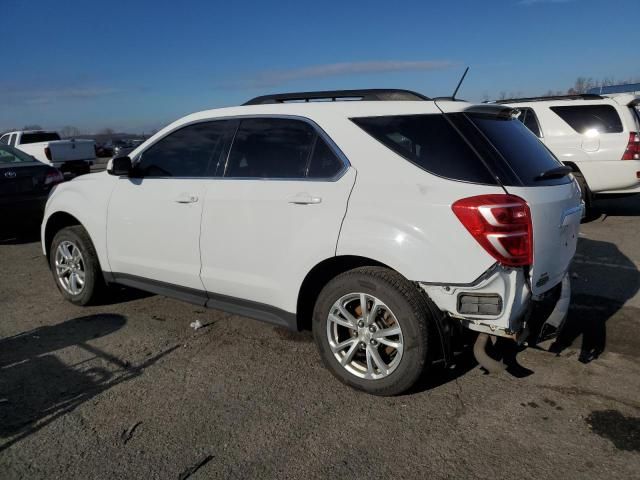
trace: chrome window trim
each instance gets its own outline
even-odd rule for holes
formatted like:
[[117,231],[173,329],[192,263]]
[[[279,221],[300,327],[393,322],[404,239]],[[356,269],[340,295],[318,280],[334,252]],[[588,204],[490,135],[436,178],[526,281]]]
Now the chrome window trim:
[[168,176],[141,177],[144,179],[186,179],[231,180],[290,181],[329,182],[335,182],[339,180],[344,176],[351,166],[351,164],[346,156],[329,135],[313,120],[307,117],[297,115],[277,114],[247,114],[245,115],[235,115],[223,117],[215,117],[196,120],[186,123],[180,125],[168,132],[147,146],[132,159],[132,164],[138,163],[142,158],[144,152],[173,133],[183,128],[202,123],[207,123],[219,121],[239,120],[257,118],[274,118],[295,120],[304,122],[311,126],[315,131],[327,144],[331,150],[338,158],[342,163],[342,168],[332,177],[313,178],[303,177],[270,178],[258,177],[229,177],[225,176],[231,150],[233,146],[240,123],[238,124],[232,137],[224,164],[223,175],[219,176],[178,177]]

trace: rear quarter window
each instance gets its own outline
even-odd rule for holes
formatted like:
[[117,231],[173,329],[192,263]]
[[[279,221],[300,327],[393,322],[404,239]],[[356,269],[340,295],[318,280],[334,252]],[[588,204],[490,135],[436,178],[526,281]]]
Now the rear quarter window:
[[450,179],[474,183],[496,185],[497,181],[480,158],[444,116],[440,114],[427,114],[425,115],[410,115],[352,118],[353,122],[374,138],[402,157],[424,170],[433,174]]
[[549,108],[574,129],[578,133],[583,134],[588,131],[592,130],[596,130],[600,133],[619,133],[623,131],[622,122],[616,110],[612,105],[598,105],[557,106]]

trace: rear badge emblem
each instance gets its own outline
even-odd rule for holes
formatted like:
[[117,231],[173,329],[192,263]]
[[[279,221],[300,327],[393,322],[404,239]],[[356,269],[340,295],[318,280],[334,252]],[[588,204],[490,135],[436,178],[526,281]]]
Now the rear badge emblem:
[[7,178],[15,178],[17,174],[13,171],[8,171],[4,173],[4,176]]

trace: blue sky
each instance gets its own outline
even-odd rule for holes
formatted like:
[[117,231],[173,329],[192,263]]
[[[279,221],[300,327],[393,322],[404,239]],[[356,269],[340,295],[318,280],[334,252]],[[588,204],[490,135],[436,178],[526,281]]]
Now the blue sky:
[[156,128],[192,111],[238,104],[254,96],[273,92],[325,89],[396,87],[414,89],[430,96],[450,94],[466,64],[472,68],[458,96],[479,102],[485,94],[494,99],[501,91],[528,94],[569,88],[577,76],[626,78],[640,76],[640,60],[633,46],[638,44],[638,29],[623,26],[624,12],[637,12],[638,1],[542,0],[355,1],[227,2],[196,0],[97,1],[1,0],[4,67],[0,76],[0,130],[35,123],[49,129],[72,125],[87,133],[109,128],[139,132]]

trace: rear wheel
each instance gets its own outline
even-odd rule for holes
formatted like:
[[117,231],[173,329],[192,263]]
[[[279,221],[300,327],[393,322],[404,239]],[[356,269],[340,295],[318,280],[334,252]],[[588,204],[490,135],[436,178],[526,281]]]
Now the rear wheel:
[[88,234],[82,226],[76,225],[61,229],[53,238],[49,257],[51,270],[59,290],[68,301],[77,305],[85,305],[95,302],[104,292],[105,286],[96,252]]
[[421,375],[429,363],[431,351],[429,344],[431,327],[433,319],[425,297],[413,284],[397,273],[382,267],[362,267],[342,274],[330,281],[321,292],[315,306],[313,318],[314,337],[324,363],[340,381],[355,388],[377,395],[395,395],[409,389]]
[[579,172],[573,172],[573,175],[578,183],[581,191],[581,197],[584,203],[585,207],[585,219],[589,219],[593,214],[593,195],[583,175]]

